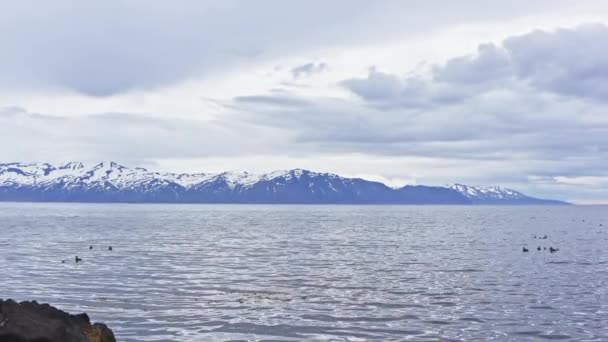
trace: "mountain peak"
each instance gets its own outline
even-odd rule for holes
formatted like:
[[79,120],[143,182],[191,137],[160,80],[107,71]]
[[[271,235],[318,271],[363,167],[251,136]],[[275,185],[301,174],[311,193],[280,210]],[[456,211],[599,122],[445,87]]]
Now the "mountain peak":
[[112,161],[102,161],[93,167],[93,169],[120,169],[118,170],[128,169],[128,167],[122,165],[116,162]]
[[59,167],[59,169],[66,170],[75,170],[84,168],[84,167],[83,163],[79,162],[69,162]]

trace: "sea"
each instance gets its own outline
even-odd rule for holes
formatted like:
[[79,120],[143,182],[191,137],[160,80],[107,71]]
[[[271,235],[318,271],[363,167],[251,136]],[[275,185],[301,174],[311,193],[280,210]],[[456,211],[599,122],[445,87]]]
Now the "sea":
[[[499,341],[555,340],[608,341],[608,206],[474,206],[190,205],[1,203],[0,208],[0,297],[49,303],[71,313],[87,312],[93,321],[106,323],[114,332],[118,341]],[[83,262],[74,263],[77,255]]]

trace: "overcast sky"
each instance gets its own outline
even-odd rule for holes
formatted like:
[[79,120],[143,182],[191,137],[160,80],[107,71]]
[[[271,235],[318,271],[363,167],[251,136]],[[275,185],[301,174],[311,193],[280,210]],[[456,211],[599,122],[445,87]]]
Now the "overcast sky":
[[533,195],[590,203],[608,202],[608,1],[520,0],[500,1],[359,1],[355,0],[295,1],[44,1],[0,1],[0,157],[1,161],[50,162],[117,160],[125,165],[184,172],[238,170],[261,172],[298,167],[382,181],[390,185],[463,183],[473,185],[505,185]]

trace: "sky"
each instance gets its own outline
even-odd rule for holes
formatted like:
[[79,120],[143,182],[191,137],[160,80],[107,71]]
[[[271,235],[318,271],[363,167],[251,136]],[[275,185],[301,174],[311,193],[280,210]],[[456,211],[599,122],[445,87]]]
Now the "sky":
[[608,5],[606,1],[519,0],[407,1],[318,0],[200,1],[0,1],[0,159],[5,162],[117,161],[125,165],[180,172],[216,172],[239,169],[257,173],[283,169],[302,168],[380,181],[394,187],[409,184],[442,185],[454,183],[507,186],[535,196],[568,200],[578,203],[608,203]]

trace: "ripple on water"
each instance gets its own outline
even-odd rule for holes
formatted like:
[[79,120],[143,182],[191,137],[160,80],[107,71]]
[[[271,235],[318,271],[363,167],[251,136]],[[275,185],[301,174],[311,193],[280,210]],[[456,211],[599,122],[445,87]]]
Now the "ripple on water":
[[462,317],[464,318],[459,318],[459,320],[469,322],[480,323],[484,323],[485,321],[481,319],[472,317]]
[[436,272],[455,273],[464,273],[481,272],[485,272],[481,269],[469,268],[466,268],[462,269],[442,269],[436,270]]
[[568,335],[562,334],[553,334],[545,333],[544,331],[533,330],[529,331],[520,331],[512,333],[515,335],[524,336],[531,336],[539,339],[554,340],[564,340],[571,339],[572,337]]
[[528,308],[538,310],[554,310],[556,309],[552,307],[547,305],[539,305],[535,306],[528,306]]
[[302,319],[313,320],[327,322],[387,322],[409,320],[414,320],[419,318],[415,315],[403,315],[395,317],[357,317],[342,317],[327,315],[322,315],[318,314],[314,315],[306,314],[301,316]]

